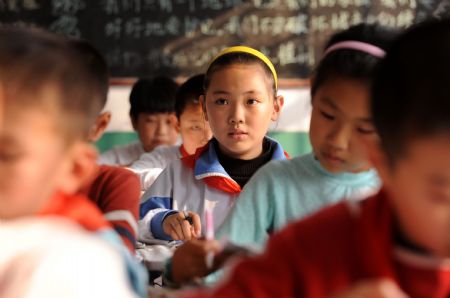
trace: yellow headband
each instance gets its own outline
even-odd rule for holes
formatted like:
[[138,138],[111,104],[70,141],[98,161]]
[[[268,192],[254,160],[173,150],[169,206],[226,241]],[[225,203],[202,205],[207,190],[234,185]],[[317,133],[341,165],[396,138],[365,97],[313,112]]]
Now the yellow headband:
[[217,55],[214,58],[211,62],[208,67],[215,61],[220,57],[230,53],[234,53],[241,52],[250,54],[258,58],[266,64],[269,68],[274,78],[275,87],[276,91],[278,86],[277,81],[278,80],[276,71],[274,66],[267,56],[266,56],[262,53],[259,51],[249,47],[243,46],[232,46],[234,47],[230,47],[223,50]]

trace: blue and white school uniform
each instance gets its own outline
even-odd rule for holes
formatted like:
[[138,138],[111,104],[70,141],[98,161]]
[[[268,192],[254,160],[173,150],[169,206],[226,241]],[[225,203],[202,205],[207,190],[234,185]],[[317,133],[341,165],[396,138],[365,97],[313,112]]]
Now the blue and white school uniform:
[[[139,231],[138,236],[140,241],[149,242],[155,239],[171,240],[170,236],[163,232],[162,223],[165,217],[176,212],[187,210],[195,212],[200,216],[202,223],[202,228],[206,226],[203,217],[206,206],[212,209],[214,220],[214,228],[216,229],[222,224],[235,202],[241,190],[240,185],[231,178],[219,161],[214,144],[211,140],[206,146],[197,150],[196,154],[174,161],[163,171],[154,183],[144,194],[140,207]],[[286,154],[278,142],[267,137],[266,138],[274,149],[270,160],[281,160],[286,159]]]

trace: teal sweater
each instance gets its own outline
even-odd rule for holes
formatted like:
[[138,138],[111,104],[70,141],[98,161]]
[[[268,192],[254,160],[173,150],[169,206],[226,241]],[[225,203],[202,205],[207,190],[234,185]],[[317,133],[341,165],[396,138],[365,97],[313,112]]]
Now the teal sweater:
[[237,200],[234,207],[223,224],[217,232],[218,239],[225,238],[237,244],[263,246],[269,234],[280,229],[292,220],[300,219],[327,205],[337,202],[343,199],[357,199],[366,197],[379,189],[380,181],[374,169],[360,173],[344,173],[334,174],[326,171],[315,158],[313,154],[308,154],[291,160],[276,161],[270,162],[255,173],[243,190]]

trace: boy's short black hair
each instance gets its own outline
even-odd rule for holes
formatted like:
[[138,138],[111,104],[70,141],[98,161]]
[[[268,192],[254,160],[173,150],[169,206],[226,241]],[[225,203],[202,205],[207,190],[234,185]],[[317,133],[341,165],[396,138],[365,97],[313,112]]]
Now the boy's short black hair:
[[203,86],[204,82],[205,74],[200,74],[191,77],[184,83],[179,87],[176,93],[175,110],[177,118],[179,119],[182,113],[185,111],[186,107],[199,105],[199,97],[204,94]]
[[133,119],[137,119],[140,113],[173,113],[175,110],[175,96],[178,86],[176,82],[172,79],[164,76],[158,76],[150,79],[144,78],[139,79],[133,86],[130,96],[130,115]]
[[383,148],[391,164],[395,163],[408,146],[408,142],[418,138],[430,136],[441,133],[450,133],[450,19],[439,21],[428,21],[413,27],[399,37],[394,43],[384,59],[380,64],[372,90],[372,100],[371,107],[375,125],[380,137]]
[[5,27],[0,29],[0,80],[6,101],[5,107],[14,106],[21,108],[36,108],[49,110],[49,117],[54,117],[56,127],[61,131],[65,140],[69,142],[78,138],[85,138],[91,126],[97,115],[95,107],[92,103],[93,92],[89,87],[89,71],[77,52],[69,44],[66,38],[36,29]]
[[68,41],[80,55],[90,71],[89,75],[89,79],[90,85],[86,88],[91,88],[96,94],[92,99],[94,105],[99,114],[106,104],[109,86],[109,70],[106,62],[104,58],[100,52],[88,42],[84,40],[78,39],[72,39]]
[[[322,59],[314,70],[311,91],[312,97],[316,93],[318,88],[330,79],[337,77],[345,77],[364,81],[371,83],[377,63],[381,59],[364,52],[351,49],[340,49],[329,53]],[[386,51],[394,39],[397,35],[397,30],[391,29],[375,24],[358,24],[347,29],[332,36],[325,46],[324,51],[336,43],[344,41],[358,41],[367,43],[378,47]]]

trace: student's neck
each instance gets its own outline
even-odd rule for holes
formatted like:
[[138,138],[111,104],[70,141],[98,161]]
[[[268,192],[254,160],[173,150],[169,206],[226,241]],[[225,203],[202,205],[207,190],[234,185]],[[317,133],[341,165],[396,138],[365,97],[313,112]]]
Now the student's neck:
[[230,151],[225,148],[219,143],[216,140],[217,144],[216,148],[217,147],[223,155],[228,156],[226,157],[232,158],[238,160],[252,160],[262,155],[264,151],[263,148],[263,141],[258,148],[258,150],[255,150],[251,152],[239,154],[238,153],[234,153]]
[[422,255],[432,255],[426,249],[415,243],[408,236],[404,231],[401,226],[401,225],[397,220],[394,225],[393,232],[394,243],[400,246],[416,253],[418,253]]
[[228,155],[221,150],[217,141],[213,139],[212,143],[213,142],[219,161],[225,170],[230,176],[233,179],[242,187],[246,184],[253,174],[262,166],[268,162],[271,158],[275,149],[271,142],[267,140],[262,144],[262,153],[258,156],[254,158],[249,160],[245,160],[237,158],[232,157]]

